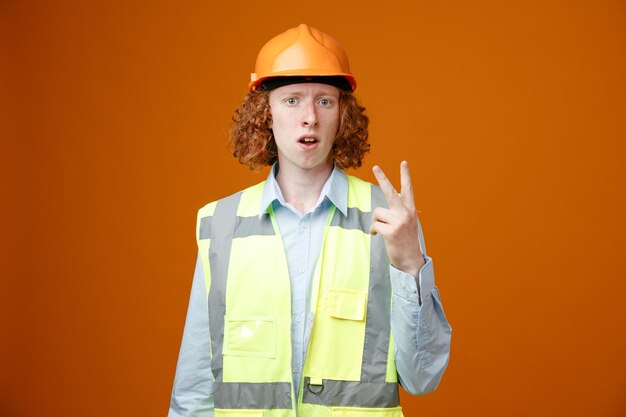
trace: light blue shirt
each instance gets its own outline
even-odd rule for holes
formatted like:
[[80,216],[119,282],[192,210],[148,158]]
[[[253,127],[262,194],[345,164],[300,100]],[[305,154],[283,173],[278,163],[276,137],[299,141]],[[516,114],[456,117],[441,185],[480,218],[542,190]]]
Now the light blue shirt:
[[[437,289],[434,284],[434,274],[431,257],[427,256],[420,225],[420,244],[425,261],[416,278],[390,265],[392,297],[391,326],[395,341],[395,360],[400,383],[407,392],[416,395],[433,391],[437,386],[448,363],[451,329],[445,317]],[[313,320],[307,309],[310,301],[310,287],[322,243],[325,225],[332,206],[347,215],[348,180],[346,174],[335,167],[323,187],[317,202],[308,212],[302,213],[285,201],[275,176],[279,167],[276,163],[272,168],[265,183],[258,216],[263,215],[272,204],[285,249],[291,281],[292,301],[292,375],[297,396]],[[169,416],[213,415],[213,384],[210,363],[208,310],[202,263],[198,255],[192,287],[190,300],[172,393]]]

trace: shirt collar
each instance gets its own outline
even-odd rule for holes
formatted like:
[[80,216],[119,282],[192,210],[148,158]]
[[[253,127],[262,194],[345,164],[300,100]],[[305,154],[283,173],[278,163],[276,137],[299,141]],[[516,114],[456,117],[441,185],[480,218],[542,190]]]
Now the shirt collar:
[[[347,175],[341,170],[334,165],[331,174],[321,190],[320,197],[317,204],[318,206],[326,197],[342,212],[344,216],[347,216],[347,205],[348,183]],[[278,162],[275,162],[271,168],[263,188],[262,196],[259,211],[259,217],[262,217],[268,210],[270,205],[277,200],[281,205],[285,205],[284,197],[276,180],[275,174],[278,168]]]

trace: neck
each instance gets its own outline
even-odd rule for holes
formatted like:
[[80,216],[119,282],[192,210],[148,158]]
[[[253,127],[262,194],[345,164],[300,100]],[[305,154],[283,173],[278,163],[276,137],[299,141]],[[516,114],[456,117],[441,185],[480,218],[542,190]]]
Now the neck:
[[304,170],[296,167],[292,167],[288,164],[279,165],[279,172],[275,178],[286,201],[302,213],[309,211],[318,200],[323,187],[333,170],[333,165],[331,161],[327,163],[309,170]]

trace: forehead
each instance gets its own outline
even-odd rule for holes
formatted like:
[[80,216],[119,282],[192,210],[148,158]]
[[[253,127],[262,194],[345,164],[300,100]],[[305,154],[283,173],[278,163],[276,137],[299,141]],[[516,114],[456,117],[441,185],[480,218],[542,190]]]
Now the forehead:
[[293,94],[308,95],[323,95],[338,96],[339,92],[337,88],[328,84],[316,83],[299,83],[297,84],[292,84],[280,87],[275,89],[270,92],[270,96],[280,96]]

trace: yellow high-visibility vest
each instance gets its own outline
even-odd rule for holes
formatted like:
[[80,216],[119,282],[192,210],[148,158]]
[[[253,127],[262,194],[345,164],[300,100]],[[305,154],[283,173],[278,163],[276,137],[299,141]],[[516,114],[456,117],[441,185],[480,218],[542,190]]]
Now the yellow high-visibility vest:
[[386,204],[381,188],[348,175],[348,216],[332,207],[327,221],[322,247],[313,277],[310,312],[315,317],[297,399],[292,385],[291,354],[291,293],[287,259],[272,207],[262,217],[258,215],[264,182],[206,206],[198,211],[197,239],[207,290],[211,344],[211,366],[214,379],[215,417],[295,417],[297,409],[299,417],[402,417],[394,358],[394,342],[390,327],[391,293],[388,256],[382,237],[369,235],[372,209]]

